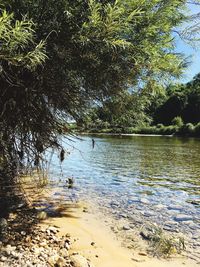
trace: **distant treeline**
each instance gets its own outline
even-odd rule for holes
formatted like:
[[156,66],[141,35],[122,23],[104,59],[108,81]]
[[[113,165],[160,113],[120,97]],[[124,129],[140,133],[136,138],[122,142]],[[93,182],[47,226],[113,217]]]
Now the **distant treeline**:
[[155,134],[170,135],[172,134],[194,136],[200,136],[200,74],[198,74],[191,81],[186,84],[170,84],[165,90],[161,90],[156,93],[148,93],[148,90],[140,92],[126,92],[120,95],[115,96],[107,100],[99,106],[94,106],[87,111],[77,123],[79,130],[91,132],[114,133],[122,133]]

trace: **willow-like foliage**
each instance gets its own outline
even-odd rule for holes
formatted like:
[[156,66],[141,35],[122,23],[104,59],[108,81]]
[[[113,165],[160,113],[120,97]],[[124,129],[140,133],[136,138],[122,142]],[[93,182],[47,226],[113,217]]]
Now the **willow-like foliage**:
[[[127,0],[105,1],[95,0],[5,0],[0,2],[2,9],[7,10],[1,14],[0,29],[0,64],[1,68],[0,83],[0,139],[1,155],[8,163],[11,159],[15,171],[19,173],[26,167],[40,166],[43,152],[50,147],[55,147],[63,151],[59,143],[59,137],[64,133],[69,133],[67,125],[69,118],[78,119],[86,107],[93,101],[103,101],[122,91],[137,85],[143,87],[147,84],[164,83],[170,78],[179,76],[183,71],[185,62],[182,55],[176,53],[174,37],[171,31],[186,20],[186,1],[180,0]],[[40,41],[44,39],[46,52],[44,52],[44,43]]]
[[[24,18],[20,21],[14,19],[13,14],[9,14],[4,10],[0,15],[0,97],[0,175],[0,216],[3,216],[16,201],[15,194],[17,190],[19,197],[19,189],[16,185],[16,179],[22,166],[20,159],[22,159],[22,154],[25,151],[19,149],[20,141],[19,132],[14,121],[17,117],[19,112],[19,105],[17,111],[15,108],[19,100],[22,103],[26,101],[25,96],[22,92],[21,89],[23,85],[23,75],[31,75],[36,70],[37,66],[42,65],[47,57],[45,53],[45,47],[44,42],[35,43],[35,33],[33,29],[33,22]],[[25,91],[29,91],[27,87]]]

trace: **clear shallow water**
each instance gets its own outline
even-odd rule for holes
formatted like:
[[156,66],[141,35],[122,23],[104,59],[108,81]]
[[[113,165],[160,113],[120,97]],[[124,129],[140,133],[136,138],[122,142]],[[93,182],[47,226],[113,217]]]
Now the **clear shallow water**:
[[[76,139],[74,143],[69,143],[71,146],[64,145],[70,153],[62,164],[62,177],[64,181],[69,177],[74,177],[75,181],[75,189],[72,189],[70,193],[76,198],[80,197],[94,200],[109,210],[116,216],[127,216],[133,220],[150,220],[164,225],[168,223],[176,222],[186,232],[200,229],[200,139],[179,138],[173,137],[125,136],[120,137],[118,136],[83,136],[81,141]],[[54,156],[52,161],[53,171],[52,177],[55,178],[59,177],[61,173],[57,156]],[[95,141],[95,146],[93,150],[92,146],[92,137]],[[176,217],[181,215],[188,217],[185,219]]]

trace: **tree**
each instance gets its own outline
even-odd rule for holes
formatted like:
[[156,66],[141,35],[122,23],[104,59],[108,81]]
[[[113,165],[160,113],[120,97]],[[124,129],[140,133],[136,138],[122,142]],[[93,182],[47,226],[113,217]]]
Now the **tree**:
[[168,87],[166,91],[167,95],[165,101],[158,106],[155,110],[153,115],[154,119],[154,123],[163,123],[167,125],[171,124],[171,122],[175,117],[180,116],[185,123],[198,123],[200,120],[200,83],[199,74],[197,74],[192,80],[186,84],[173,84]]
[[198,123],[200,122],[200,76],[198,73],[190,82],[186,84],[186,93],[188,97],[188,103],[186,107],[183,111],[182,117],[183,117],[185,122]]
[[46,59],[44,42],[35,43],[34,38],[33,22],[24,18],[20,21],[13,19],[13,14],[9,14],[5,11],[3,11],[0,16],[0,84],[1,82],[0,92],[0,151],[0,216],[4,216],[7,207],[11,205],[10,201],[15,202],[13,194],[16,189],[15,187],[17,166],[16,158],[23,156],[19,153],[23,153],[17,149],[18,145],[15,138],[19,133],[15,132],[14,121],[22,110],[18,106],[16,110],[17,101],[23,103],[25,95],[20,91],[19,87],[22,86],[22,75],[30,75],[38,65],[42,65]]
[[167,97],[165,102],[157,108],[154,114],[154,122],[157,123],[162,123],[165,125],[170,125],[172,121],[175,117],[181,117],[183,113],[183,111],[187,105],[188,101],[188,98],[185,89],[185,85],[179,84],[171,84],[171,85],[167,87],[166,91],[167,93]]
[[[8,176],[14,176],[22,170],[24,165],[32,169],[35,165],[39,167],[42,160],[42,154],[48,147],[56,147],[61,153],[61,159],[63,159],[63,151],[58,138],[69,130],[66,126],[69,117],[79,118],[85,107],[94,100],[102,101],[111,97],[116,94],[133,86],[165,82],[169,78],[179,75],[183,72],[184,62],[182,56],[174,52],[175,44],[172,34],[172,29],[186,20],[185,11],[185,0],[154,0],[150,1],[128,0],[105,1],[85,0],[4,0],[1,7],[14,15],[11,25],[16,24],[16,28],[21,27],[21,31],[16,35],[11,31],[11,39],[17,38],[17,43],[22,45],[13,47],[13,43],[5,39],[1,33],[2,42],[12,56],[10,60],[3,58],[0,62],[6,76],[1,74],[0,81],[1,85],[0,90],[1,103],[0,108],[1,122],[1,154],[5,162],[15,172]],[[45,40],[47,60],[43,66],[36,66],[46,58],[42,52],[43,44],[39,40]],[[33,21],[32,27],[19,26],[19,21],[24,21],[24,15],[29,21]],[[38,44],[33,51],[28,47],[34,47],[34,43],[29,40],[34,36]],[[19,35],[23,37],[18,40]],[[7,169],[3,166],[3,171]],[[21,40],[25,38],[26,42]]]
[[[112,97],[103,102],[99,107],[95,106],[89,114],[90,119],[93,123],[90,123],[90,128],[103,128],[106,123],[112,128],[117,128],[134,127],[140,125],[140,126],[144,124],[149,124],[151,120],[149,116],[147,115],[146,111],[148,104],[149,106],[149,101],[147,97],[143,95],[138,92],[130,93],[126,91],[118,95]],[[84,117],[83,123],[85,127],[89,116]],[[97,121],[101,122],[101,125],[97,125]]]

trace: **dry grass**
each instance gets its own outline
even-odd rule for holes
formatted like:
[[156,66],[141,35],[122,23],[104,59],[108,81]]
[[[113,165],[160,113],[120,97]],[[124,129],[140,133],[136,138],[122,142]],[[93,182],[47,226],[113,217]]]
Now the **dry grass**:
[[163,257],[169,257],[173,255],[174,254],[179,254],[183,251],[185,250],[185,241],[183,236],[177,235],[172,233],[172,234],[167,233],[163,231],[163,229],[157,226],[153,225],[147,228],[151,230],[149,231],[148,232],[148,239],[150,243],[150,249],[154,256]]

